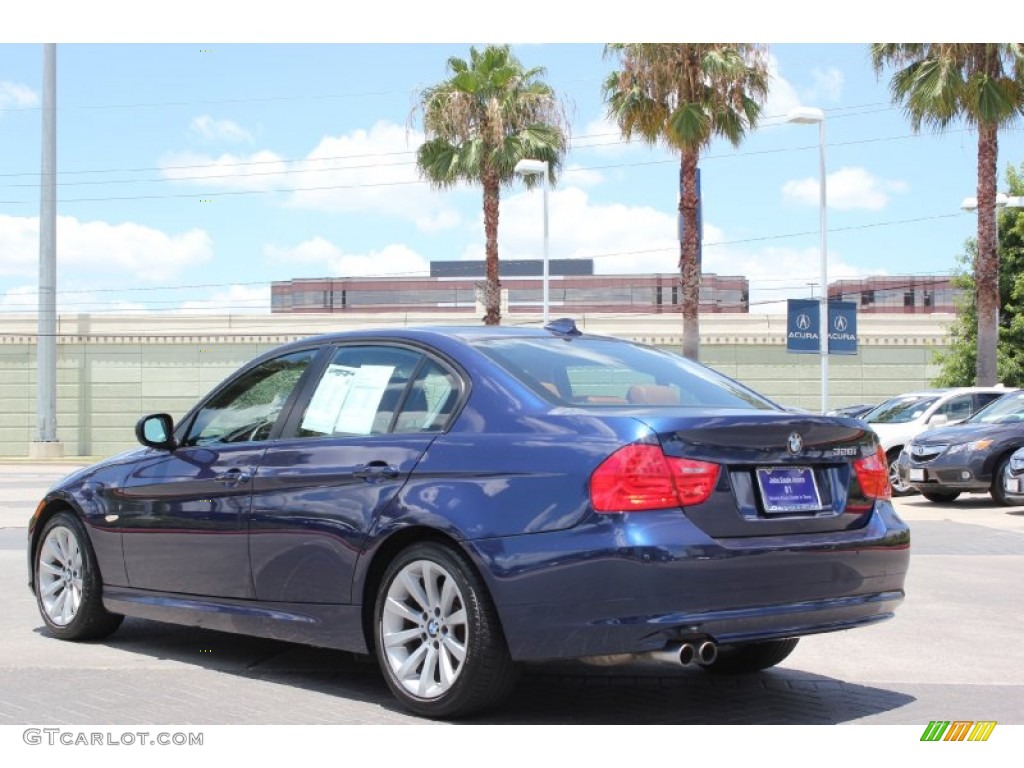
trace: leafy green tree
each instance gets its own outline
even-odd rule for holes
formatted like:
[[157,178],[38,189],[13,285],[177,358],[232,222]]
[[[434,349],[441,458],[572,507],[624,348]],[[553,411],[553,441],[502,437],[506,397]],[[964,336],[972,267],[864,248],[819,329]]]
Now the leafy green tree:
[[542,67],[525,68],[507,46],[492,46],[479,50],[471,46],[469,61],[453,56],[447,62],[448,79],[425,89],[418,96],[418,110],[422,115],[426,140],[417,152],[417,163],[421,174],[436,188],[450,188],[461,182],[480,184],[483,190],[486,271],[484,323],[496,326],[501,321],[498,240],[500,189],[515,180],[514,168],[521,159],[534,159],[548,162],[549,178],[525,177],[527,187],[556,181],[566,148],[566,122],[563,110],[551,87],[540,79],[546,73]]
[[679,263],[682,285],[683,355],[696,360],[699,356],[699,307],[700,271],[698,247],[696,170],[701,152],[708,148],[715,137],[723,137],[737,147],[757,122],[768,91],[767,47],[761,45],[737,43],[683,43],[675,44],[609,44],[605,54],[617,57],[621,68],[607,76],[603,88],[609,116],[616,121],[626,139],[636,135],[651,145],[661,143],[680,152],[680,183],[683,191],[678,204],[684,227]]
[[[997,351],[997,379],[1008,386],[1024,387],[1024,210],[1006,207],[998,213],[1000,268],[999,281],[1000,305],[999,337]],[[968,386],[975,383],[977,352],[977,309],[975,283],[971,268],[976,259],[978,241],[972,237],[966,243],[953,284],[963,291],[957,307],[957,317],[950,329],[950,342],[946,350],[936,354],[935,358],[942,371],[934,382],[936,386]],[[1009,166],[1006,177],[1010,195],[1024,195],[1024,162],[1019,170]]]
[[890,81],[890,90],[894,103],[901,104],[915,132],[925,124],[941,130],[961,119],[978,130],[978,233],[973,265],[973,277],[977,295],[976,315],[977,363],[976,380],[979,385],[993,385],[997,378],[998,317],[1000,304],[1000,271],[996,219],[998,130],[1011,124],[1024,113],[1024,43],[876,43],[871,45],[871,55],[876,72],[880,74],[887,65],[895,69]]

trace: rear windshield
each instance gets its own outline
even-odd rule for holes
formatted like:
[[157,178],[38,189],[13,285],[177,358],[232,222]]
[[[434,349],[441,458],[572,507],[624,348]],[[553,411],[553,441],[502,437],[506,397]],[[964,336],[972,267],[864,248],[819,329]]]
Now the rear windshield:
[[871,423],[904,423],[912,421],[924,414],[926,410],[938,400],[939,395],[929,395],[925,396],[904,396],[890,399],[860,418]]
[[638,405],[661,407],[707,407],[780,410],[779,406],[735,381],[673,353],[612,339],[588,338],[519,338],[486,339],[474,342],[474,346],[525,384],[549,400],[562,405],[605,407],[609,406]]

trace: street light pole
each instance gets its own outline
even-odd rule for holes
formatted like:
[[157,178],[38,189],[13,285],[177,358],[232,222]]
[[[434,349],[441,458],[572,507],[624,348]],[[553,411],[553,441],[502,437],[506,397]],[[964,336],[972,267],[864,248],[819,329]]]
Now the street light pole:
[[57,437],[56,408],[56,229],[57,201],[56,170],[56,97],[56,44],[43,44],[43,101],[41,130],[42,138],[40,188],[40,216],[37,363],[37,427],[36,438],[30,445],[30,456],[34,458],[57,457],[63,455],[63,447]]
[[820,108],[806,107],[799,107],[790,111],[787,117],[787,122],[801,124],[818,124],[819,130],[819,207],[820,229],[820,277],[822,289],[820,298],[819,319],[819,348],[821,372],[821,412],[825,413],[827,409],[829,376],[828,343],[829,298],[828,293],[827,262],[827,203],[826,180],[825,125],[825,114]]
[[549,167],[548,161],[544,161],[529,159],[522,159],[515,165],[514,172],[522,176],[540,175],[542,179],[543,191],[543,256],[542,279],[542,316],[543,324],[547,325],[549,321],[549,217],[548,213]]

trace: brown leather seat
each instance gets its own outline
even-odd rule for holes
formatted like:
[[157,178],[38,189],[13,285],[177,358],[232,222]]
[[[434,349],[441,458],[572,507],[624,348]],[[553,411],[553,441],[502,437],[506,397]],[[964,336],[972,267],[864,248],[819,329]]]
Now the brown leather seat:
[[680,401],[678,391],[673,387],[662,385],[632,385],[627,392],[627,399],[629,403],[636,404],[678,405]]

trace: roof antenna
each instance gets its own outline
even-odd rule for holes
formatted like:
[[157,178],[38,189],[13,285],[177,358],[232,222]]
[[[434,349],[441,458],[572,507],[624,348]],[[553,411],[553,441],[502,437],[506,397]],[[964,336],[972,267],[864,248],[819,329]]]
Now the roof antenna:
[[581,336],[582,332],[578,328],[572,318],[561,318],[552,321],[545,325],[544,329],[557,335],[570,337]]

